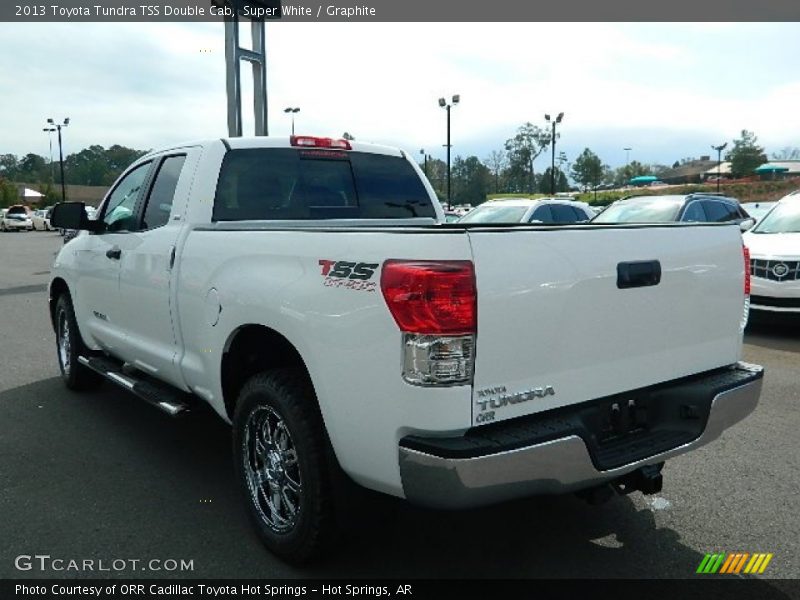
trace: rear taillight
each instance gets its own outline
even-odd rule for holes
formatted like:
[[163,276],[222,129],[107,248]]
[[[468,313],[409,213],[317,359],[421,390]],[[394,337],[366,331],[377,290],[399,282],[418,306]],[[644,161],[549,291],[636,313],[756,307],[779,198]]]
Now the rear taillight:
[[749,318],[751,283],[751,270],[749,249],[744,245],[742,245],[744,265],[744,306],[742,320],[740,324],[740,330],[744,331],[748,322]]
[[403,336],[403,377],[407,382],[419,385],[449,385],[471,383],[474,367],[474,350],[477,325],[477,296],[473,264],[469,261],[412,261],[390,260],[384,263],[381,275],[381,289],[387,305]]
[[352,147],[349,141],[344,139],[335,139],[322,137],[306,136],[294,136],[290,136],[290,144],[293,146],[303,147],[326,148],[349,150],[353,148]]

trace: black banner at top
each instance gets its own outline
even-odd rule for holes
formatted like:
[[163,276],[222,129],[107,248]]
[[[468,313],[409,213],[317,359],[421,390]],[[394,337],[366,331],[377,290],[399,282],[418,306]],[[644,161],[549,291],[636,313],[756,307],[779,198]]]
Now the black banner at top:
[[[725,0],[671,0],[667,2],[644,2],[640,0],[561,0],[557,2],[506,0],[238,0],[242,16],[253,19],[300,22],[517,22],[589,21],[606,22],[686,21],[699,22],[734,21],[800,21],[800,3],[796,0]],[[217,21],[232,15],[231,0],[4,0],[0,5],[0,21],[13,22],[112,22]]]

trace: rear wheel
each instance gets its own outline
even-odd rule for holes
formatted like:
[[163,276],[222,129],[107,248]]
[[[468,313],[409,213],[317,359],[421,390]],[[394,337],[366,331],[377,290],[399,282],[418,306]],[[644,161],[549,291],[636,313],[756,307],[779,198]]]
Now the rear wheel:
[[64,293],[58,299],[55,312],[55,319],[57,354],[62,377],[67,387],[74,390],[81,390],[90,389],[98,386],[102,380],[101,376],[79,362],[78,357],[82,355],[86,356],[88,352],[81,338],[77,325],[71,300],[68,294]]
[[280,369],[257,374],[247,382],[240,393],[233,421],[233,443],[235,466],[238,480],[247,502],[250,516],[263,543],[274,553],[290,563],[305,563],[321,554],[333,538],[336,531],[329,468],[326,452],[326,437],[312,387],[303,374],[292,370]]

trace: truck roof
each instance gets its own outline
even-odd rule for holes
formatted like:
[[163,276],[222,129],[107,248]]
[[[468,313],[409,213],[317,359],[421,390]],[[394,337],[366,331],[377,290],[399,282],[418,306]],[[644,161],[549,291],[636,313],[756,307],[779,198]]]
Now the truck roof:
[[[274,148],[293,148],[290,142],[290,136],[249,136],[245,137],[226,137],[205,139],[181,142],[153,150],[148,155],[157,154],[165,151],[194,146],[209,146],[221,142],[233,149]],[[353,151],[396,156],[406,156],[403,151],[395,147],[359,141],[351,140],[349,142]]]

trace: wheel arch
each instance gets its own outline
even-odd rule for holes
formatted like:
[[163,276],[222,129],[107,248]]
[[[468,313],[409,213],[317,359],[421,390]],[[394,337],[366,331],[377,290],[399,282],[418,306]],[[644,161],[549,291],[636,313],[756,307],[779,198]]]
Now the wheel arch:
[[56,277],[51,282],[49,287],[48,304],[51,324],[55,331],[55,315],[56,305],[60,296],[65,293],[71,297],[71,293],[68,285],[64,279],[60,277]]
[[[245,382],[254,375],[265,370],[280,368],[294,368],[300,370],[314,389],[313,381],[305,362],[295,344],[278,331],[262,324],[246,324],[238,327],[230,333],[223,347],[220,369],[220,379],[226,415],[232,421],[240,390]],[[315,391],[314,400],[317,410],[321,410]]]

